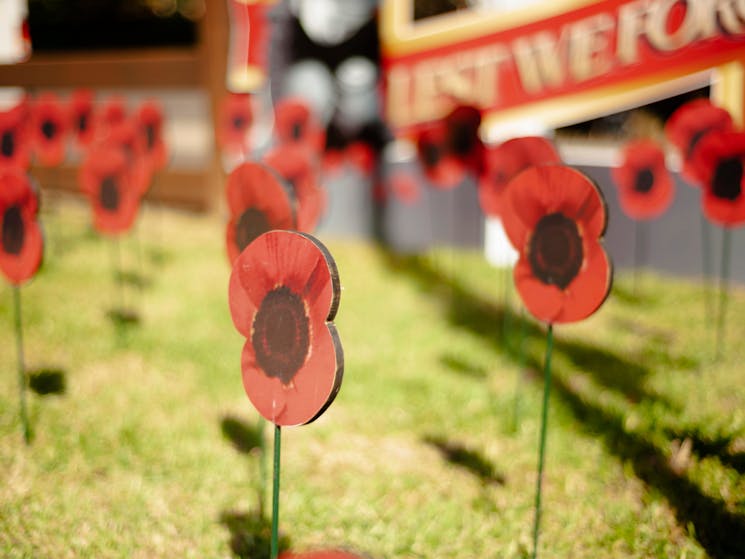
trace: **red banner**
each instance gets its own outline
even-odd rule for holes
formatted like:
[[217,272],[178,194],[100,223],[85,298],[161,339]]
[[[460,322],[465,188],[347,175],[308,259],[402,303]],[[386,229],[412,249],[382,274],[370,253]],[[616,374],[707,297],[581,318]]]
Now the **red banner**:
[[[626,93],[691,75],[745,57],[745,2],[738,0],[606,0],[595,2],[576,0],[547,2],[506,17],[502,14],[466,12],[432,18],[440,23],[401,21],[402,12],[395,0],[384,3],[381,21],[387,122],[400,134],[410,133],[423,124],[442,117],[457,104],[471,104],[494,118],[511,118],[521,114],[537,117],[546,109],[574,115],[591,110],[602,96],[607,103],[616,96],[620,103]],[[505,28],[504,21],[519,21],[518,25]],[[556,6],[570,7],[557,14]]]

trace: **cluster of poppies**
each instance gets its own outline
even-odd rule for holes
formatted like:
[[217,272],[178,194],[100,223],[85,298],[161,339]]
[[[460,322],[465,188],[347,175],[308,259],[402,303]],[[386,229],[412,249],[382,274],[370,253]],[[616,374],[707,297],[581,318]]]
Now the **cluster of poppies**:
[[[275,122],[272,147],[260,156],[242,162],[230,172],[227,182],[226,193],[230,215],[226,233],[227,250],[230,261],[234,262],[243,249],[261,234],[272,229],[294,230],[310,233],[315,229],[325,209],[326,195],[320,181],[321,164],[325,142],[325,132],[306,102],[293,98],[287,98],[278,102],[274,111]],[[232,122],[247,117],[250,125],[249,113],[240,113],[249,105],[241,105],[242,109],[236,109]],[[246,132],[242,133],[240,145],[236,127],[234,148],[245,149]]]

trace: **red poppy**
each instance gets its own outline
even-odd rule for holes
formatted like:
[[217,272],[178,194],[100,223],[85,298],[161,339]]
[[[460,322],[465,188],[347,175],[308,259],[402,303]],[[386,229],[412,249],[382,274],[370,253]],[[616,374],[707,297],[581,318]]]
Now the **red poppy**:
[[315,229],[325,208],[326,196],[317,179],[318,169],[309,150],[304,145],[286,144],[277,147],[264,156],[263,160],[268,165],[290,184],[297,204],[296,225],[297,230],[310,233]]
[[61,164],[65,157],[65,137],[67,129],[67,120],[65,112],[57,96],[51,92],[47,92],[40,95],[33,105],[31,137],[36,157],[42,166],[55,166]]
[[341,344],[332,321],[339,306],[340,286],[336,266],[326,247],[309,235],[292,231],[271,231],[262,235],[247,246],[234,263],[229,285],[229,301],[232,320],[237,330],[247,338],[242,355],[242,378],[246,394],[262,416],[278,425],[289,426],[309,423],[321,415],[333,401],[340,387],[343,374],[343,354]]
[[141,135],[136,122],[128,119],[110,127],[107,136],[102,140],[102,144],[121,149],[126,156],[130,185],[135,189],[139,196],[143,196],[147,191],[151,183],[153,170],[150,165],[150,161],[146,154],[146,138]]
[[0,111],[0,168],[10,166],[25,169],[28,167],[30,160],[28,137],[28,131],[26,125],[28,113],[28,109],[24,102],[4,111]]
[[680,151],[683,162],[682,174],[690,181],[699,186],[702,182],[702,178],[692,163],[693,152],[701,139],[709,132],[716,130],[732,130],[734,126],[731,116],[725,109],[713,105],[709,99],[701,98],[683,104],[670,116],[665,125],[665,133],[668,140]]
[[0,268],[12,284],[19,285],[31,278],[39,267],[42,259],[43,241],[41,230],[36,220],[38,209],[38,198],[27,175],[22,170],[9,167],[0,171]]
[[239,254],[256,238],[264,232],[274,229],[295,229],[294,201],[291,197],[291,193],[277,173],[267,166],[256,162],[244,162],[233,170],[228,177],[226,191],[228,205],[231,215],[226,231],[227,251],[231,263],[235,262]]
[[94,226],[100,233],[115,235],[128,231],[134,222],[139,207],[140,195],[132,183],[128,159],[123,149],[109,144],[101,144],[90,148],[81,166],[79,177],[81,189],[89,198],[92,206],[94,218]]
[[228,93],[223,99],[219,109],[217,129],[217,139],[221,149],[227,153],[240,155],[248,151],[248,136],[253,118],[250,101],[251,97],[247,94]]
[[528,167],[543,164],[557,164],[562,162],[553,145],[548,139],[537,136],[514,138],[506,141],[501,144],[486,148],[484,155],[484,167],[478,183],[479,200],[482,210],[486,215],[498,217],[502,214],[504,190],[510,180]]
[[414,205],[421,199],[421,189],[415,177],[410,173],[398,171],[393,173],[388,179],[389,189],[400,202],[406,205]]
[[275,134],[280,144],[299,143],[306,145],[314,153],[319,155],[323,152],[326,140],[325,131],[306,102],[298,98],[288,98],[281,99],[274,107],[275,117]]
[[70,123],[76,142],[80,146],[88,146],[93,140],[95,135],[94,114],[94,96],[92,91],[87,89],[79,89],[73,92],[70,101]]
[[574,322],[587,317],[598,309],[610,291],[612,274],[610,262],[601,242],[607,221],[606,207],[600,191],[592,181],[580,172],[563,165],[546,165],[528,168],[511,181],[506,188],[503,221],[506,234],[519,253],[519,258],[514,270],[514,278],[517,289],[528,310],[538,319],[550,323]]
[[481,114],[478,109],[468,106],[459,106],[445,118],[448,138],[448,150],[468,169],[479,175],[481,170],[483,155],[483,146],[478,133],[481,121]]
[[450,151],[450,139],[445,121],[438,121],[420,133],[417,139],[417,154],[425,175],[432,185],[440,189],[451,189],[458,185],[466,175],[466,165]]
[[110,129],[124,122],[127,118],[126,100],[122,96],[115,95],[107,98],[100,110],[100,122],[101,134],[105,136]]
[[745,163],[745,133],[730,131],[713,131],[702,138],[694,151],[692,162],[700,176],[704,190],[702,202],[704,214],[712,221],[723,226],[732,226],[745,224],[745,199],[743,177],[743,167]]
[[159,104],[154,101],[146,101],[140,107],[137,112],[136,117],[144,156],[148,162],[150,169],[154,171],[161,169],[166,165],[168,158],[168,149],[163,137],[163,124],[164,120],[162,110]]
[[658,217],[666,211],[672,202],[674,195],[674,188],[672,179],[665,165],[665,154],[661,147],[654,140],[640,140],[627,143],[623,150],[623,164],[612,169],[612,176],[619,190],[619,199],[621,207],[626,214],[633,219],[640,220]]

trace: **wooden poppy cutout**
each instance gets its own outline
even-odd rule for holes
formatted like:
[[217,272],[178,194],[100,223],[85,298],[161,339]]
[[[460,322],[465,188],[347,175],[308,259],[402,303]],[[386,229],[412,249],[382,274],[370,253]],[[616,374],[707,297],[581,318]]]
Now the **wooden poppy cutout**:
[[229,302],[232,319],[236,328],[246,339],[242,355],[242,378],[246,394],[262,416],[279,426],[289,426],[309,423],[319,417],[333,401],[341,385],[343,373],[343,350],[333,320],[339,306],[340,286],[336,264],[325,246],[312,236],[297,232],[275,230],[263,234],[246,247],[234,263],[229,285]]
[[256,162],[246,162],[233,169],[228,178],[226,192],[230,218],[226,231],[226,244],[229,259],[232,264],[241,252],[258,236],[273,229],[296,229],[295,208],[295,201],[290,188],[276,172],[266,165]]
[[55,94],[47,92],[40,95],[34,104],[32,115],[32,135],[35,154],[40,164],[44,166],[57,166],[65,159],[65,138],[67,131],[67,120],[65,112],[59,100]]
[[79,89],[74,91],[70,99],[69,112],[71,131],[78,146],[89,146],[94,139],[96,130],[94,118],[94,100],[93,91],[86,89]]
[[528,167],[545,164],[557,164],[562,162],[553,145],[548,139],[538,136],[529,136],[510,139],[498,145],[485,148],[482,172],[479,178],[478,187],[479,203],[485,215],[498,217],[502,214],[504,190],[511,179]]
[[0,111],[0,167],[15,167],[21,169],[26,169],[30,161],[30,155],[29,136],[26,125],[28,114],[28,108],[24,102],[4,111]]
[[164,168],[168,160],[168,149],[163,136],[163,132],[164,118],[161,106],[153,100],[149,100],[144,102],[138,109],[136,114],[137,130],[141,138],[142,152],[149,168],[153,172]]
[[275,116],[275,134],[279,144],[303,144],[315,154],[319,155],[323,152],[326,142],[325,130],[317,119],[311,108],[303,99],[288,97],[277,102],[274,108]]
[[506,203],[503,222],[506,234],[520,255],[514,270],[514,278],[517,289],[526,307],[536,318],[549,324],[579,321],[593,314],[605,300],[610,290],[612,275],[611,264],[601,242],[607,223],[606,206],[599,189],[588,177],[570,167],[558,165],[547,165],[528,168],[510,182],[505,193]]
[[622,165],[612,169],[612,176],[618,188],[619,200],[622,209],[626,215],[635,220],[645,220],[655,218],[663,214],[670,206],[674,197],[674,188],[672,179],[666,167],[664,151],[655,141],[646,139],[629,142],[625,145],[622,152]]
[[248,94],[228,93],[222,100],[220,105],[217,126],[217,139],[222,151],[229,155],[242,154],[249,150],[248,136],[253,120],[253,114],[251,106],[251,96]]
[[38,198],[27,175],[20,170],[8,168],[0,171],[0,269],[13,285],[19,285],[32,278],[41,264],[43,249],[43,240],[41,230],[36,219],[38,211]]

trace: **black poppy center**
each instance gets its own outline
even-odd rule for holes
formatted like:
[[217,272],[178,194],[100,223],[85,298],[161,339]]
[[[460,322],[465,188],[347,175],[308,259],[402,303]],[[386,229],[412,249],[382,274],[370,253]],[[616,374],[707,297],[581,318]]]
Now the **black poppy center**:
[[457,123],[451,129],[451,143],[453,152],[459,156],[467,156],[472,152],[475,144],[475,135],[472,127],[465,123]]
[[41,124],[41,129],[42,133],[47,140],[50,140],[54,138],[57,131],[57,127],[55,123],[50,120],[46,120]]
[[147,146],[147,151],[151,151],[155,145],[156,141],[156,133],[155,126],[150,123],[145,126],[145,131]]
[[712,192],[716,197],[732,201],[737,199],[741,193],[741,183],[743,176],[743,166],[740,158],[735,157],[733,158],[724,159],[717,164],[712,182]]
[[25,235],[25,230],[20,207],[17,205],[7,207],[3,215],[2,230],[2,244],[3,252],[8,254],[19,255],[23,247]]
[[559,212],[543,216],[538,223],[530,240],[529,253],[529,260],[534,276],[546,284],[552,284],[564,290],[577,275],[581,267],[583,259],[583,253],[582,240],[576,223]]
[[709,128],[705,128],[695,132],[691,137],[688,143],[687,150],[687,156],[690,158],[695,148],[699,142],[710,130]]
[[265,213],[255,208],[247,208],[240,216],[236,225],[235,235],[236,243],[240,252],[260,235],[270,230],[271,228],[269,221]]
[[111,176],[107,176],[102,181],[99,195],[101,205],[105,210],[114,211],[119,207],[120,198],[118,185],[115,177]]
[[633,188],[637,193],[645,194],[651,191],[654,183],[654,175],[650,168],[643,168],[637,172]]
[[76,126],[78,131],[82,133],[88,131],[90,117],[89,113],[84,112],[77,115]]
[[254,318],[251,341],[254,348],[257,363],[269,377],[279,378],[283,384],[288,385],[305,362],[310,348],[310,326],[308,317],[301,297],[285,286],[275,288],[265,296]]
[[422,147],[422,151],[423,161],[426,167],[430,168],[435,166],[439,163],[441,156],[440,150],[437,145],[431,143],[427,143]]
[[15,149],[15,136],[12,131],[8,130],[2,133],[2,137],[0,139],[0,151],[4,157],[9,158],[13,156]]
[[234,129],[239,131],[245,129],[246,125],[247,122],[245,118],[241,116],[234,116],[232,119],[232,125]]
[[291,137],[296,140],[301,139],[303,134],[303,122],[297,121],[292,124],[291,131]]

